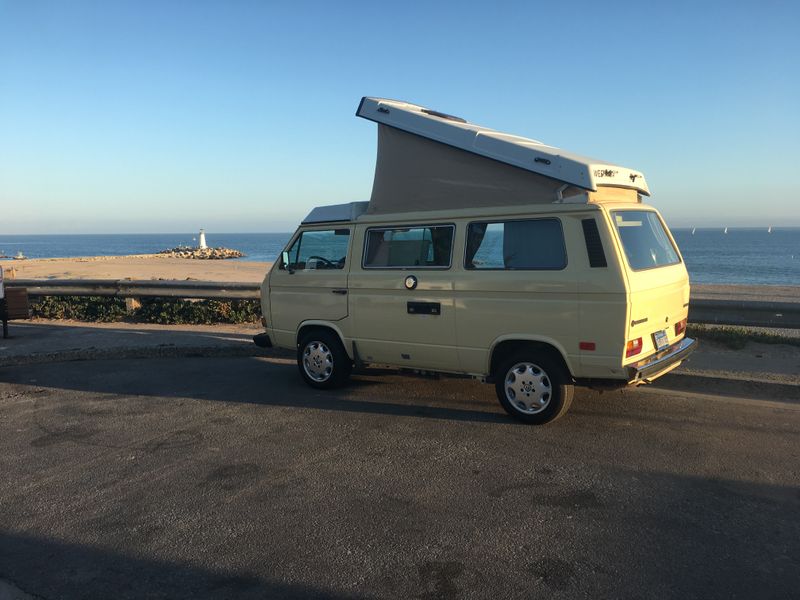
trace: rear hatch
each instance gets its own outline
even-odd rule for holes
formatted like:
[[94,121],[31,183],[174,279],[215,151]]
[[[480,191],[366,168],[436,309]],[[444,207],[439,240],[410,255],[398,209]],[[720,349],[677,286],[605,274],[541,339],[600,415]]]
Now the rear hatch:
[[688,275],[682,258],[673,238],[660,216],[654,209],[637,206],[635,209],[627,208],[609,211],[623,255],[629,292],[629,315],[626,333],[627,344],[622,356],[624,365],[635,363],[667,349],[684,337],[688,310],[690,289]]

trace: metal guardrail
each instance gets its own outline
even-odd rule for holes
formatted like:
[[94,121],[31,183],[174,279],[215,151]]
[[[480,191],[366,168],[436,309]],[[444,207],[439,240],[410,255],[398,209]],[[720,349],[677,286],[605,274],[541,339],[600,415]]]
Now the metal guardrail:
[[[260,284],[247,282],[218,282],[182,280],[61,280],[17,279],[6,281],[6,287],[27,287],[29,296],[106,296],[126,298],[158,297],[225,300],[240,299],[260,299]],[[800,303],[782,302],[727,300],[698,298],[691,300],[689,310],[689,322],[698,323],[800,329]]]
[[30,297],[45,296],[103,296],[127,298],[162,297],[177,298],[232,300],[233,299],[260,299],[260,284],[247,282],[216,282],[185,280],[60,280],[17,279],[15,280],[6,280],[6,287],[26,287]]
[[800,329],[800,303],[782,302],[752,301],[705,299],[691,299],[688,318],[690,323],[718,324],[725,325],[767,327],[793,329]]

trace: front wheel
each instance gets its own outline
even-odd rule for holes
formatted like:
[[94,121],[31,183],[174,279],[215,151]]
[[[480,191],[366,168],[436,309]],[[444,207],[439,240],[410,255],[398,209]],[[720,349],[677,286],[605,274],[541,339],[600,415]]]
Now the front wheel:
[[307,384],[318,389],[328,389],[339,387],[345,383],[349,377],[352,370],[352,363],[338,337],[331,332],[319,330],[303,336],[298,347],[297,363],[301,375]]
[[560,418],[568,411],[572,401],[574,389],[571,379],[562,366],[545,354],[533,351],[523,352],[515,354],[500,362],[495,374],[495,387],[499,401],[508,414],[517,419],[530,424],[545,424]]

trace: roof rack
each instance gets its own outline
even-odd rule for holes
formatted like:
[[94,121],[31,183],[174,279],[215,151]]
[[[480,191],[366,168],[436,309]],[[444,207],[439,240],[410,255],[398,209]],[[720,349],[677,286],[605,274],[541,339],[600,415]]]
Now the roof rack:
[[334,222],[347,222],[356,220],[362,214],[366,211],[369,203],[365,201],[342,204],[316,207],[310,212],[302,222],[304,224],[308,224]]

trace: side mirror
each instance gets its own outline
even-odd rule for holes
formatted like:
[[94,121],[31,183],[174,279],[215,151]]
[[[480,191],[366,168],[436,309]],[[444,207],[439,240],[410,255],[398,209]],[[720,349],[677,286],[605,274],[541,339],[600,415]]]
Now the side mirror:
[[282,254],[282,261],[284,268],[290,273],[288,274],[293,274],[294,270],[290,265],[289,252],[287,251],[283,251]]

